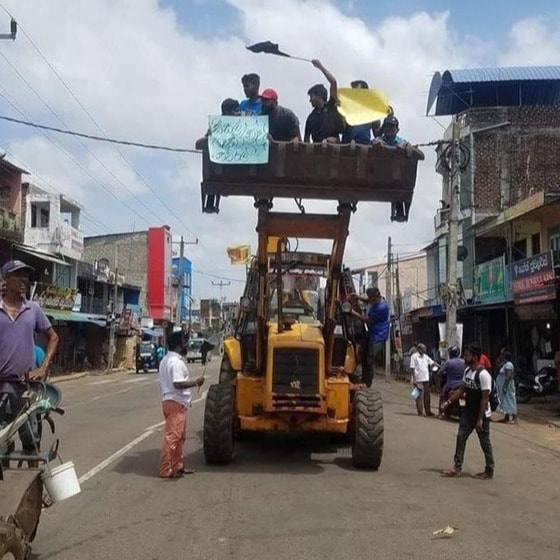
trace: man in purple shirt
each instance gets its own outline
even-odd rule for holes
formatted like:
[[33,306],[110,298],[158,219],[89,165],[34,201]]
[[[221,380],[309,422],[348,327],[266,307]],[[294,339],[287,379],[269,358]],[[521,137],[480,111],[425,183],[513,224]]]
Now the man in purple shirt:
[[[0,424],[6,420],[6,402],[9,403],[12,414],[17,415],[24,405],[23,393],[26,391],[26,380],[44,380],[47,376],[49,366],[55,354],[58,343],[58,337],[49,321],[37,303],[26,299],[26,295],[29,281],[29,271],[33,269],[21,261],[6,262],[0,270],[4,288],[0,291],[0,401],[3,405],[0,409]],[[37,434],[31,433],[26,425],[19,431],[24,454],[33,454],[39,443]],[[48,340],[45,359],[39,368],[35,368],[35,335],[38,332],[46,333]]]

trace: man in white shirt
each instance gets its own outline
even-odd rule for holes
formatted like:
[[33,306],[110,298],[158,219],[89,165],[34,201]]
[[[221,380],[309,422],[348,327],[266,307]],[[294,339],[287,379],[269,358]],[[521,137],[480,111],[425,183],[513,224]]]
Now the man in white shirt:
[[187,353],[187,339],[182,332],[174,332],[167,338],[168,352],[161,361],[159,368],[159,377],[162,396],[162,405],[165,424],[159,472],[160,478],[178,478],[186,474],[191,474],[195,471],[185,468],[184,464],[183,451],[186,435],[186,428],[187,410],[190,406],[191,400],[191,388],[201,386],[204,382],[204,377],[200,377],[191,382],[188,369],[182,357]]
[[426,416],[435,416],[431,411],[431,399],[429,383],[430,375],[430,367],[434,362],[426,353],[426,346],[421,343],[417,345],[417,351],[411,357],[410,365],[411,371],[411,384],[423,392],[416,399],[417,414],[421,416],[424,408]]
[[454,467],[443,472],[442,475],[448,477],[455,477],[461,474],[467,440],[472,432],[476,430],[485,459],[485,470],[475,475],[475,478],[484,479],[493,479],[494,467],[493,449],[490,438],[490,424],[491,410],[490,397],[493,381],[489,372],[480,365],[481,348],[477,343],[473,343],[464,349],[464,359],[468,367],[465,372],[463,380],[463,386],[453,393],[443,406],[444,409],[457,400],[464,399],[465,405],[461,407],[461,414],[454,459]]

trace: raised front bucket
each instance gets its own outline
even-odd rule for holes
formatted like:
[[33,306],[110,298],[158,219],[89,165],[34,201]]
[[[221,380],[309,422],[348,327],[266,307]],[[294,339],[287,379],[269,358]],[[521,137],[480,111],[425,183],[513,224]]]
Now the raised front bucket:
[[41,477],[44,483],[46,489],[53,502],[57,503],[81,492],[80,486],[73,462],[70,461],[52,469],[48,468],[42,473]]

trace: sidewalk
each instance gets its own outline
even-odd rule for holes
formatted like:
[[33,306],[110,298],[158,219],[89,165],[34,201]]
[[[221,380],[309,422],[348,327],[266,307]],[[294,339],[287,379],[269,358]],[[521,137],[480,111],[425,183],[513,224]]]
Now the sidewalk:
[[[556,428],[560,428],[560,394],[549,396],[546,401],[541,397],[533,398],[528,404],[518,404],[518,417],[522,420],[548,425]],[[408,392],[409,386],[408,381],[400,379],[398,381],[393,374],[391,383],[394,385],[401,385],[406,388]],[[432,392],[432,406],[437,407],[437,395]],[[384,372],[380,371],[376,372],[376,377],[380,380],[384,380]],[[501,414],[497,411],[496,413],[501,419]]]

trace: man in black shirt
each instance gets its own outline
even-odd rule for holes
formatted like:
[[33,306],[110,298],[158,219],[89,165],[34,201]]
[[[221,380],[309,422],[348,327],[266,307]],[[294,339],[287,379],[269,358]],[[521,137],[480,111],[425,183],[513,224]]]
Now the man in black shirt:
[[325,140],[329,142],[338,143],[340,139],[339,135],[343,130],[343,121],[337,111],[337,83],[336,79],[322,64],[319,60],[313,60],[312,64],[322,72],[330,84],[330,98],[327,102],[327,90],[322,84],[318,84],[309,89],[308,93],[313,110],[308,117],[305,126],[304,141],[309,142],[311,140],[315,143]]
[[298,117],[289,109],[278,105],[278,95],[276,91],[270,88],[264,90],[261,94],[261,98],[263,103],[262,114],[269,116],[269,134],[272,139],[276,141],[288,142],[293,141],[301,141],[301,136]]

